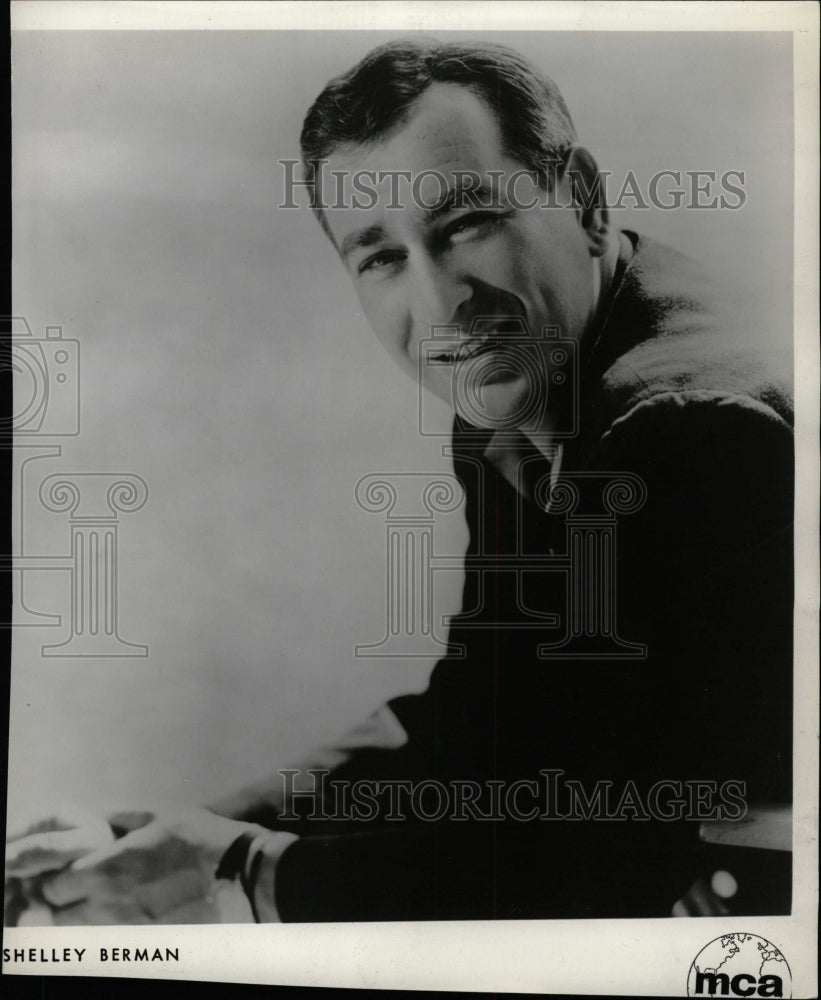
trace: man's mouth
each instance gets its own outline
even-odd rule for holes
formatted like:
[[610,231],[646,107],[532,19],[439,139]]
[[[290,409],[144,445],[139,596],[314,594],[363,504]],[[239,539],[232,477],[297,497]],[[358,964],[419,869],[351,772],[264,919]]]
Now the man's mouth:
[[428,355],[428,362],[432,364],[449,365],[457,365],[483,354],[496,353],[505,349],[512,337],[516,337],[520,342],[522,337],[522,325],[520,320],[510,319],[481,321],[474,324],[469,335],[455,345],[449,345],[446,349]]

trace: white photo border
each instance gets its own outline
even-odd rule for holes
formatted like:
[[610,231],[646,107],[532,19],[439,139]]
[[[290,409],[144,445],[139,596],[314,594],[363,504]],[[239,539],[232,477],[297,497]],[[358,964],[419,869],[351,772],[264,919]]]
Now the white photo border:
[[[230,30],[323,29],[470,30],[609,31],[784,31],[792,33],[794,46],[795,143],[795,300],[796,444],[795,781],[793,915],[743,918],[704,918],[696,920],[538,921],[267,925],[100,928],[7,928],[4,943],[7,948],[88,948],[84,965],[16,965],[10,972],[35,975],[115,975],[124,977],[344,987],[683,996],[690,963],[703,946],[722,933],[741,930],[761,935],[781,947],[790,964],[795,996],[812,996],[816,989],[817,928],[818,620],[819,369],[818,356],[818,73],[819,7],[813,3],[473,3],[385,2],[283,3],[30,2],[18,0],[11,5],[12,30]],[[179,947],[181,958],[174,966],[114,966],[98,961],[99,945],[153,947],[161,937],[163,946]]]

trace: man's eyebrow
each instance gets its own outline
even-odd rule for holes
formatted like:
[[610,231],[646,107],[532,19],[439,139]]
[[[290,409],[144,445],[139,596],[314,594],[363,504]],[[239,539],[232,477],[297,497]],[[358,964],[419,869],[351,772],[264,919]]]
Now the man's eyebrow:
[[[468,182],[459,181],[450,187],[437,204],[425,210],[424,217],[425,223],[430,223],[451,211],[472,207],[503,207],[502,196],[488,184],[482,183],[476,186]],[[355,250],[373,245],[386,238],[385,229],[379,224],[373,224],[344,237],[340,246],[340,253],[344,260]]]
[[385,238],[385,231],[381,225],[375,224],[349,234],[344,237],[340,246],[340,254],[345,259],[353,250],[374,245]]
[[437,204],[426,210],[425,215],[425,222],[430,223],[452,210],[481,207],[486,208],[494,207],[498,208],[504,206],[500,193],[485,183],[475,186],[460,181],[450,187]]

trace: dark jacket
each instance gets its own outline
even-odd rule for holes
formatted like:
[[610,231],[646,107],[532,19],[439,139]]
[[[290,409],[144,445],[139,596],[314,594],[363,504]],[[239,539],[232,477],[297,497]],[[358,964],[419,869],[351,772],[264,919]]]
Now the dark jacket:
[[[284,920],[665,916],[697,874],[699,811],[720,800],[725,782],[738,782],[745,802],[791,800],[793,450],[790,401],[791,363],[753,329],[737,330],[705,272],[694,262],[653,241],[628,234],[635,253],[617,272],[605,323],[581,361],[577,434],[566,441],[558,482],[575,486],[575,507],[558,498],[546,511],[520,494],[484,456],[490,434],[455,420],[453,465],[465,491],[469,529],[463,611],[450,625],[453,654],[436,664],[427,691],[390,702],[409,739],[399,750],[362,752],[332,776],[337,779],[392,778],[514,782],[553,768],[590,794],[604,781],[617,800],[632,783],[642,801],[609,820],[591,807],[591,819],[386,821],[297,825],[302,836],[283,855],[277,869],[276,903]],[[592,531],[610,535],[614,591],[609,597],[609,634],[585,635],[584,620],[574,631],[566,572],[512,572],[504,557],[586,559],[581,548],[569,553],[569,516],[578,529],[586,515]],[[648,791],[660,781],[689,783],[688,819],[645,818]],[[621,474],[638,496],[602,501],[603,490]],[[530,628],[539,612],[557,614],[556,624]],[[701,806],[691,801],[694,782],[701,782]],[[546,645],[555,649],[547,660],[538,651]]]

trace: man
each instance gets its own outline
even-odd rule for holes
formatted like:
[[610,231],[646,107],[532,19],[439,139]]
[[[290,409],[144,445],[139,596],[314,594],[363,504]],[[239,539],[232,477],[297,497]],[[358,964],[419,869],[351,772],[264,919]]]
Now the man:
[[[757,330],[736,329],[722,290],[691,260],[634,233],[613,231],[593,157],[580,145],[560,92],[515,54],[499,47],[397,43],[376,50],[324,90],[306,117],[301,143],[317,215],[348,269],[369,324],[398,365],[454,407],[453,466],[464,489],[469,533],[463,610],[450,627],[451,654],[436,666],[426,693],[394,699],[351,736],[282,775],[203,810],[124,816],[96,825],[57,818],[11,841],[6,873],[33,885],[60,924],[207,920],[215,876],[240,880],[258,920],[337,920],[667,915],[699,873],[698,819],[741,816],[748,801],[790,802],[791,787],[792,452],[789,367],[761,348]],[[370,789],[372,810],[324,807],[327,776],[340,788]],[[330,179],[359,176],[359,199],[325,197]],[[458,788],[459,802],[444,812],[414,790],[427,781],[427,793]],[[410,812],[383,791],[390,786],[411,794]]]

